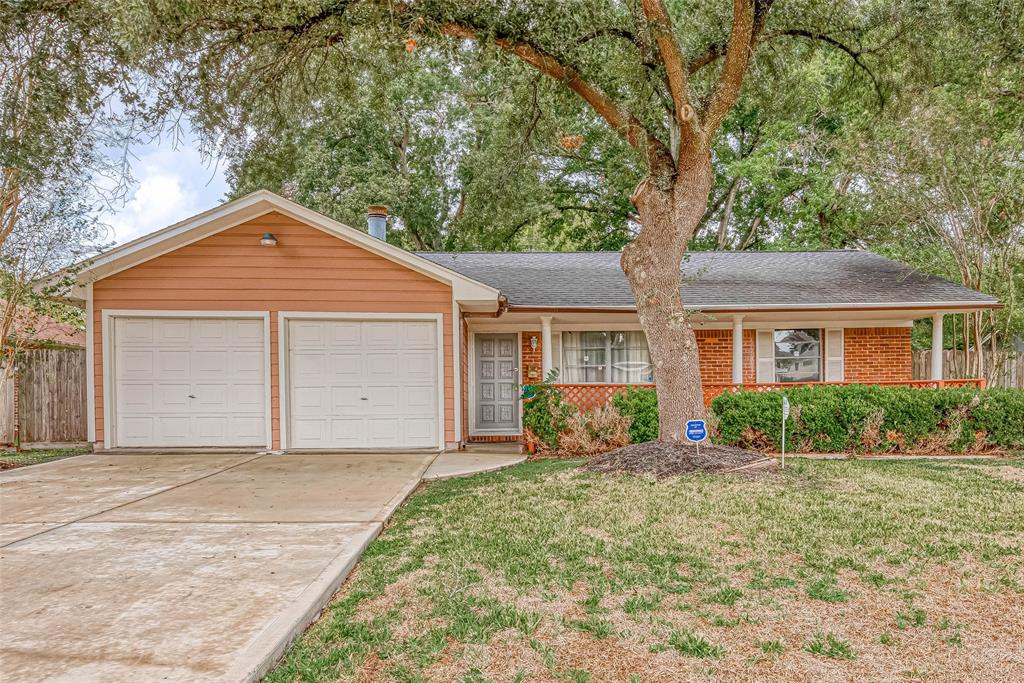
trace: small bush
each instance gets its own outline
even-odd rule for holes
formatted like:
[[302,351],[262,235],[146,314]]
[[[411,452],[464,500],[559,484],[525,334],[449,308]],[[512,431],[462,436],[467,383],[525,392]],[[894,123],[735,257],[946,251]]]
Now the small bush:
[[615,394],[611,401],[621,415],[632,419],[629,431],[632,444],[656,440],[659,435],[659,414],[656,391],[652,388],[643,388],[633,387],[624,392]]
[[[1015,449],[1024,446],[1024,391],[1015,388],[980,391],[969,389],[925,389],[860,385],[827,385],[786,389],[792,409],[787,426],[787,450],[802,452],[955,452],[988,450],[996,448]],[[762,450],[778,450],[781,446],[781,396],[779,392],[741,392],[717,396],[711,405],[718,424],[717,442]]]
[[569,418],[577,412],[577,408],[565,402],[562,392],[555,386],[558,376],[558,369],[552,369],[542,383],[523,386],[522,394],[523,406],[523,426],[525,438],[538,446],[540,450],[554,450],[558,448],[558,435],[565,431]]
[[622,416],[613,404],[602,407],[598,407],[590,411],[574,413],[566,420],[564,430],[558,435],[557,440],[559,449],[576,454],[592,455],[630,444],[630,418]]

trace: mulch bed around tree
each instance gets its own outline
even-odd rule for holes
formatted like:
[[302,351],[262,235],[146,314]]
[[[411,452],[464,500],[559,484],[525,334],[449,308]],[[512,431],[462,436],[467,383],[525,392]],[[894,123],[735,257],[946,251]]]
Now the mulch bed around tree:
[[606,473],[626,473],[653,476],[658,479],[698,472],[723,473],[737,470],[750,473],[774,469],[775,461],[758,452],[724,445],[702,444],[699,449],[690,443],[667,441],[651,441],[646,443],[633,444],[596,456],[579,468],[586,471]]

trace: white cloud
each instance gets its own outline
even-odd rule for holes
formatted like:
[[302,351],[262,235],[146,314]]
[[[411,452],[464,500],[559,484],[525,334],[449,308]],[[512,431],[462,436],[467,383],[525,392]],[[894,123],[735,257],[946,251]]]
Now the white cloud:
[[167,143],[161,145],[157,142],[133,149],[132,173],[136,181],[123,206],[115,206],[101,213],[101,218],[112,230],[111,240],[122,244],[211,208],[222,201],[228,189],[221,169],[203,159],[190,140],[185,140],[174,149]]

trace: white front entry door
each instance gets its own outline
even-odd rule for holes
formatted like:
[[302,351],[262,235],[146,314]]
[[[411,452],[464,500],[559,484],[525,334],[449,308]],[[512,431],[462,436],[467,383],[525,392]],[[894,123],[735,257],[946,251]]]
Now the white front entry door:
[[266,385],[267,352],[263,318],[140,317],[113,318],[113,360],[114,422],[113,445],[122,447],[267,446]]
[[334,320],[288,320],[288,448],[422,448],[438,446],[440,430],[439,417],[438,329],[436,321]]

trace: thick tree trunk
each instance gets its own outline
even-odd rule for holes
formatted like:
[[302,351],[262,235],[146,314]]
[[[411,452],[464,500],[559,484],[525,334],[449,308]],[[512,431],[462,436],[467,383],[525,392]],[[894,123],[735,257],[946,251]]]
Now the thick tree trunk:
[[623,251],[621,263],[635,299],[640,322],[646,335],[654,369],[660,414],[660,439],[665,440],[679,439],[688,419],[703,418],[705,413],[701,383],[697,343],[682,302],[680,265],[689,241],[704,215],[713,181],[709,156],[701,153],[697,161],[685,166],[682,161],[674,182],[667,188],[661,187],[652,176],[645,179],[633,194],[632,200],[638,211],[641,227],[639,234]]

